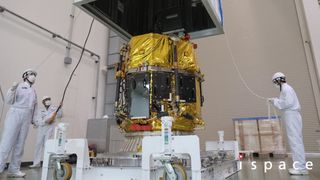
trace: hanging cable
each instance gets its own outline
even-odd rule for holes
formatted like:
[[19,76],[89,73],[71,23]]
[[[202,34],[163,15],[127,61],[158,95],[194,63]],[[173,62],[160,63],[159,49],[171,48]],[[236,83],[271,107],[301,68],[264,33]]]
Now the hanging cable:
[[[277,112],[274,106],[272,104],[271,106],[273,110],[274,115],[280,122],[280,118],[277,114]],[[269,104],[271,104],[270,102]]]
[[66,92],[71,81],[73,76],[81,61],[84,53],[86,44],[90,35],[94,21],[94,20],[93,18],[90,26],[89,31],[85,40],[84,44],[82,48],[81,54],[78,62],[72,72],[70,76],[63,92],[62,98],[60,102],[60,104],[56,111],[57,113],[60,109],[62,104],[63,104]]
[[5,100],[4,95],[0,84],[0,92],[2,100],[2,105],[0,115],[0,123],[2,119],[2,118],[5,105]]
[[270,108],[271,104],[267,99],[268,112],[268,119],[271,120],[271,115]]
[[272,106],[275,117],[276,118],[279,120],[281,127],[281,122],[279,118],[273,105],[269,102],[269,98],[264,97],[254,92],[249,86],[243,77],[236,62],[235,58],[231,49],[230,43],[227,33],[228,35],[226,28],[224,28],[225,39],[226,41],[227,48],[232,60],[232,62],[235,68],[240,79],[243,84],[251,94],[255,96],[260,99],[265,100],[267,101],[268,115],[268,119],[271,120],[271,106]]
[[[228,42],[230,42],[227,34],[228,34],[226,29],[224,26],[224,31],[226,43],[228,51],[231,56],[232,61],[235,68],[241,80],[241,81],[246,88],[247,88],[249,92],[255,96],[260,99],[266,100],[268,99],[264,97],[259,95],[252,90],[248,85],[246,81],[245,81],[243,77],[235,60],[235,58],[231,49],[230,43]],[[222,4],[220,0],[219,2],[219,8],[222,13]],[[223,15],[221,15],[222,21],[224,21]]]
[[[35,67],[36,72],[40,67],[48,61],[53,54],[55,54],[56,50],[55,48],[53,51],[49,52],[47,56],[42,60],[41,59],[40,63],[36,66]],[[80,10],[74,19],[74,23],[76,22],[81,12]],[[67,36],[68,32],[67,31],[64,35],[64,37]]]
[[243,84],[248,90],[249,92],[255,96],[260,99],[267,100],[267,98],[259,95],[252,90],[248,85],[246,81],[244,79],[239,69],[238,65],[237,65],[233,54],[230,46],[228,37],[226,29],[224,29],[226,42],[227,48],[229,53],[230,53],[233,64]]
[[225,36],[228,52],[230,53],[233,64],[243,84],[248,90],[250,93],[260,99],[265,100],[267,101],[268,113],[268,119],[271,120],[271,105],[273,109],[273,112],[275,116],[279,121],[280,123],[280,127],[282,124],[278,116],[274,107],[271,103],[268,98],[261,96],[254,92],[248,85],[244,79],[235,61],[235,59],[230,47],[229,41],[226,30],[225,31]]
[[4,95],[0,84],[0,91],[1,97],[3,101],[4,102],[5,102]]
[[280,120],[278,115],[277,114],[275,107],[273,106],[271,102],[267,99],[268,113],[268,119],[269,119],[273,118],[271,116],[271,106],[272,108],[274,117],[279,120]]
[[227,35],[227,31],[225,30],[224,29],[225,35],[225,36],[228,52],[230,53],[233,64],[243,84],[248,90],[249,92],[255,96],[260,99],[266,100],[267,101],[268,111],[268,118],[270,121],[271,117],[271,105],[272,107],[275,118],[279,120],[280,124],[280,126],[282,126],[282,122],[280,120],[279,116],[277,114],[275,107],[269,102],[269,98],[264,97],[259,95],[252,90],[248,85],[244,79],[240,71],[238,66],[237,65],[229,43],[229,40]]

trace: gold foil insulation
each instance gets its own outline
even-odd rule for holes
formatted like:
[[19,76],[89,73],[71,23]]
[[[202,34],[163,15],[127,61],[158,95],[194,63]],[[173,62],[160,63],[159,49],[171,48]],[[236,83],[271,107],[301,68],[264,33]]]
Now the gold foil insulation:
[[[177,41],[174,43],[169,36],[152,33],[133,37],[129,43],[129,57],[126,61],[126,65],[121,72],[127,75],[127,74],[132,73],[130,70],[151,66],[155,67],[159,67],[159,70],[144,70],[143,72],[133,71],[137,73],[150,73],[150,88],[149,92],[150,94],[149,98],[150,104],[150,117],[147,119],[142,118],[134,119],[129,118],[129,116],[124,116],[122,109],[116,109],[116,115],[119,114],[122,118],[122,122],[119,127],[126,132],[147,131],[161,131],[161,121],[158,117],[158,112],[152,111],[153,83],[153,72],[162,72],[161,68],[169,69],[172,75],[171,90],[171,100],[165,99],[161,100],[161,103],[168,115],[174,117],[174,121],[172,127],[173,131],[193,132],[197,126],[204,126],[204,122],[201,117],[201,100],[202,102],[201,87],[202,77],[200,73],[200,69],[197,63],[194,46],[190,41],[182,40]],[[183,101],[177,103],[179,107],[175,107],[176,102],[175,99],[175,83],[174,72],[175,70],[195,76],[195,91],[196,101],[188,103]],[[174,53],[174,45],[176,45],[176,49],[177,67],[174,66],[173,51]],[[122,74],[118,72],[118,78]]]
[[178,68],[183,70],[195,72],[199,72],[200,70],[198,66],[196,61],[195,50],[193,44],[188,41],[184,40],[181,40],[177,42],[177,52],[178,64]]
[[[130,61],[128,61],[127,66],[128,70],[145,66],[155,66],[167,68],[173,68],[172,49],[172,41],[169,36],[151,33],[143,35],[136,36],[131,39],[129,43],[130,49]],[[192,43],[188,41],[184,40],[180,40],[176,42],[177,50],[178,68],[182,70],[190,71],[199,73],[200,69],[196,61],[195,49]]]
[[127,65],[128,69],[137,68],[143,66],[156,66],[170,68],[172,65],[172,59],[170,56],[171,45],[172,41],[170,40],[168,36],[157,34],[150,33],[144,35],[136,36],[131,39],[129,43],[130,49],[130,60]]

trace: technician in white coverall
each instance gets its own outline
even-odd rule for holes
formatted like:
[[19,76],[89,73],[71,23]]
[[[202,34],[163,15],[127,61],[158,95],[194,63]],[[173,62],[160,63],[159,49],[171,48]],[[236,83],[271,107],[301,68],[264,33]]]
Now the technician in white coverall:
[[47,96],[42,97],[42,102],[45,108],[41,110],[40,114],[41,118],[38,120],[37,127],[38,127],[37,138],[35,148],[34,158],[33,165],[29,166],[31,168],[38,168],[42,166],[40,164],[41,160],[41,156],[42,156],[45,143],[48,139],[52,138],[54,132],[55,124],[55,119],[57,118],[61,118],[62,116],[62,112],[61,107],[57,114],[56,111],[58,107],[54,106],[51,101],[51,97]]
[[24,72],[22,76],[23,82],[19,83],[14,83],[12,87],[8,91],[6,101],[11,106],[7,114],[4,126],[0,147],[0,173],[3,173],[9,153],[12,152],[11,162],[9,166],[8,173],[8,177],[24,177],[26,174],[20,171],[21,160],[23,155],[24,147],[30,124],[35,124],[37,116],[37,98],[35,90],[32,86],[35,82],[36,77],[37,73],[33,70],[29,69]]
[[279,98],[270,98],[269,101],[277,108],[282,111],[282,118],[284,122],[286,129],[288,141],[292,153],[292,157],[294,164],[292,169],[289,169],[289,173],[293,175],[302,175],[309,174],[305,166],[305,153],[302,134],[302,119],[300,113],[300,109],[301,109],[299,101],[296,94],[294,90],[291,86],[286,83],[286,78],[284,74],[280,72],[276,72],[273,76],[272,80],[275,85],[280,88],[280,94]]

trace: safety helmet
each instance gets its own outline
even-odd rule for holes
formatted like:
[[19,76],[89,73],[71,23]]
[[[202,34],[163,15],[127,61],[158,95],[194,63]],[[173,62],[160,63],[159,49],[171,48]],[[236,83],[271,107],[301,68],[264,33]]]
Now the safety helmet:
[[31,69],[28,69],[24,71],[22,77],[24,79],[25,79],[29,76],[27,75],[35,74],[33,75],[37,76],[37,72],[35,70]]
[[51,99],[51,97],[49,96],[43,96],[42,99],[42,101],[49,99]]
[[272,80],[275,84],[276,81],[282,80],[280,81],[285,81],[285,77],[286,78],[284,74],[281,72],[277,72],[273,75]]

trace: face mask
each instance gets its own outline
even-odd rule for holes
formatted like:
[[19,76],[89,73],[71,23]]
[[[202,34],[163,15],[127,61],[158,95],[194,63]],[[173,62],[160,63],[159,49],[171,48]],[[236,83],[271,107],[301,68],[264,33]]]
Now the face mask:
[[51,101],[52,100],[48,100],[44,102],[45,106],[50,106],[52,104]]
[[33,75],[29,75],[27,78],[30,83],[34,83],[36,79],[37,78]]

